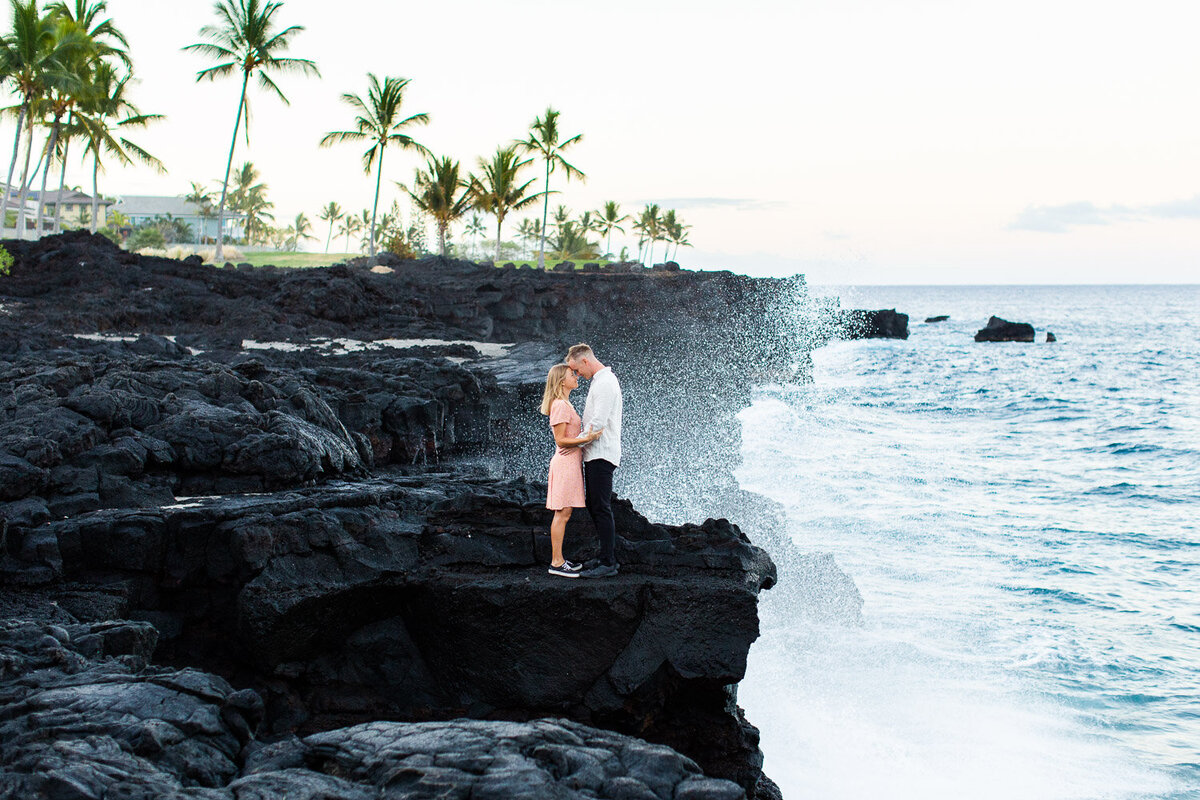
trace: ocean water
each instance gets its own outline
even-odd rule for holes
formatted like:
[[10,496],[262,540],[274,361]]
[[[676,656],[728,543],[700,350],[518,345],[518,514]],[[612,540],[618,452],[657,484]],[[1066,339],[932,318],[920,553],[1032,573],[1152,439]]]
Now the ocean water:
[[[1200,286],[1182,287],[875,287],[841,292],[845,307],[896,308],[911,315],[909,340],[838,342],[816,351],[814,383],[801,387],[759,387],[753,406],[742,412],[742,485],[785,506],[790,537],[803,552],[831,552],[863,596],[863,621],[812,619],[789,594],[767,591],[762,600],[762,636],[752,649],[739,700],[761,732],[767,770],[789,798],[838,799],[1175,800],[1200,797],[1200,299]],[[991,314],[1035,324],[1037,343],[976,344],[971,338]],[[922,324],[936,314],[950,314],[948,323]],[[1057,343],[1043,343],[1046,329],[1056,333]]]

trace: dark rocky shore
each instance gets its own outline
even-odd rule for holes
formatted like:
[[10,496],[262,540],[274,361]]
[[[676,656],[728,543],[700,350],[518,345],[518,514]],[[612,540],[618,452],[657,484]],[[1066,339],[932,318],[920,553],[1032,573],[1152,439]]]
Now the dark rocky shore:
[[[304,270],[226,268],[130,255],[97,237],[74,233],[33,242],[5,242],[16,260],[12,276],[0,277],[0,582],[0,798],[44,797],[505,797],[720,798],[777,796],[763,772],[757,732],[736,706],[736,688],[758,629],[757,594],[775,584],[777,565],[728,516],[773,552],[781,573],[844,580],[831,560],[794,553],[782,535],[776,508],[739,490],[730,470],[738,461],[737,413],[755,380],[804,377],[809,344],[799,313],[804,283],[672,270],[569,273],[496,268],[438,259]],[[550,436],[535,409],[547,367],[577,340],[589,341],[622,378],[626,401],[625,461],[618,473],[617,502],[621,575],[602,582],[550,578],[543,477]],[[594,543],[586,513],[578,513],[567,530],[568,557],[587,558]],[[804,595],[815,613],[858,613],[852,583],[836,598]],[[785,580],[775,591],[805,592]]]

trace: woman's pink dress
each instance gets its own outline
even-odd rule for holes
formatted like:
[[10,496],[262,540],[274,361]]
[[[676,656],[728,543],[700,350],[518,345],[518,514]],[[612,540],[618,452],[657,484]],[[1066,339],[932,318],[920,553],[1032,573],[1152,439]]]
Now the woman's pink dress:
[[[547,508],[557,510],[567,507],[586,507],[583,472],[583,451],[578,447],[571,448],[558,448],[549,465]],[[552,429],[556,425],[567,422],[566,437],[571,438],[579,438],[581,431],[582,422],[579,415],[567,400],[557,399],[552,402],[549,417],[549,423]]]

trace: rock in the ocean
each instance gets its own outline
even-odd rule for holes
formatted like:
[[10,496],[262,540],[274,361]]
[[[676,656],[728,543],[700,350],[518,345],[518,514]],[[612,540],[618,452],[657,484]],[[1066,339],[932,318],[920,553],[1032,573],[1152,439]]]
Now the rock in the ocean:
[[892,309],[877,310],[849,309],[841,312],[841,327],[845,339],[877,338],[907,339],[909,334],[908,329],[909,316]]
[[1033,326],[1027,323],[1014,323],[992,315],[989,320],[986,327],[978,331],[973,339],[977,342],[1033,342],[1035,333]]
[[925,323],[936,323],[945,321],[949,320],[949,315],[937,315],[925,319]]
[[1046,334],[1046,343],[1052,343],[1058,341],[1054,333],[1048,331]]

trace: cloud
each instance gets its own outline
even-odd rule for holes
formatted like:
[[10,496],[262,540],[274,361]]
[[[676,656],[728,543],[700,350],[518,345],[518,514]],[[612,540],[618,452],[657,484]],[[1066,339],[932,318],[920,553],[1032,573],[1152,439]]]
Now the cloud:
[[1200,194],[1193,198],[1139,206],[1114,205],[1103,207],[1085,201],[1053,206],[1028,206],[1007,226],[1009,230],[1023,230],[1056,233],[1067,232],[1071,227],[1088,225],[1105,226],[1128,222],[1187,219],[1200,219]]
[[648,199],[646,203],[655,203],[664,208],[689,209],[729,208],[739,211],[754,211],[775,209],[785,207],[786,203],[779,201],[771,201],[748,198],[718,197],[676,197],[672,198]]

